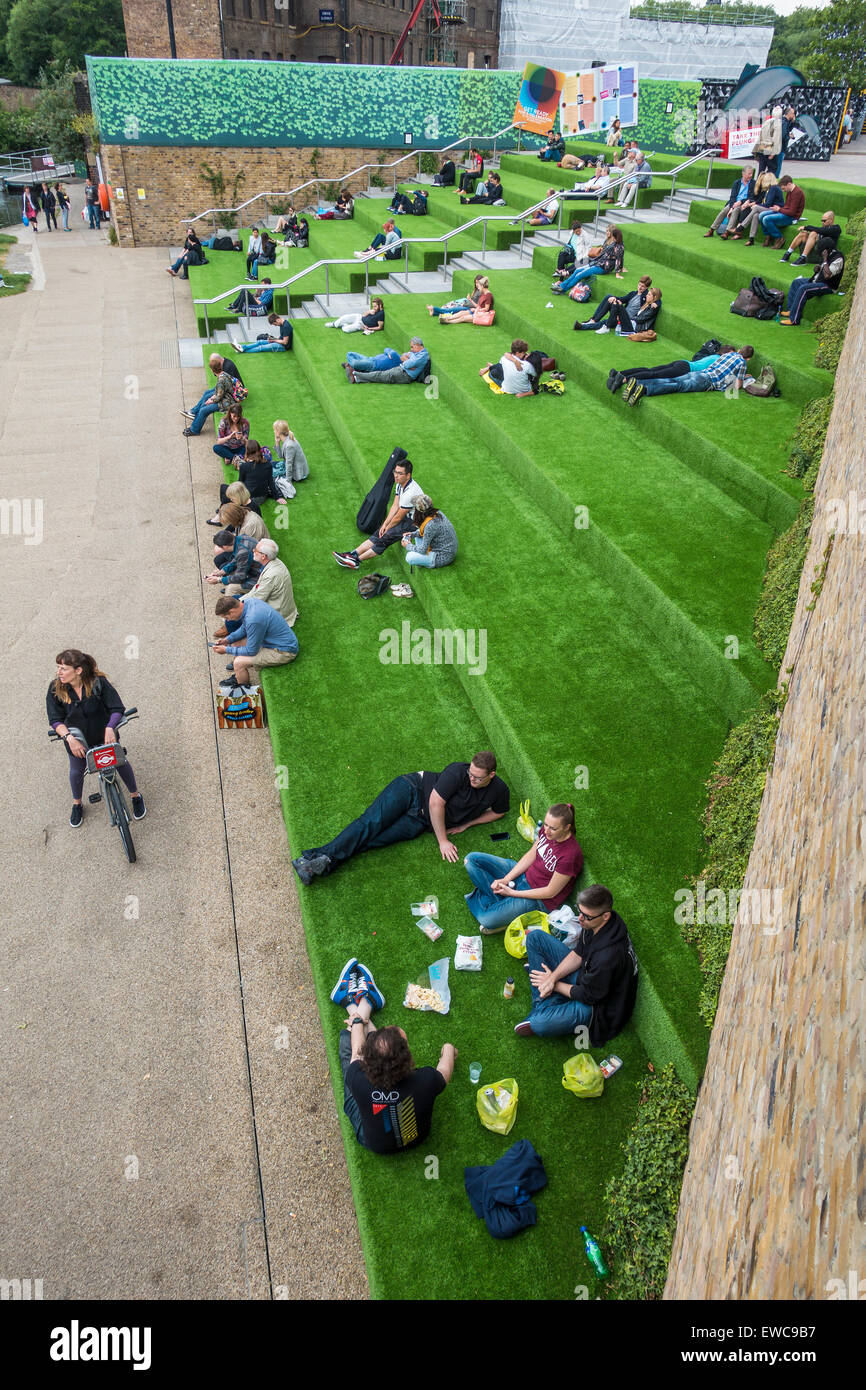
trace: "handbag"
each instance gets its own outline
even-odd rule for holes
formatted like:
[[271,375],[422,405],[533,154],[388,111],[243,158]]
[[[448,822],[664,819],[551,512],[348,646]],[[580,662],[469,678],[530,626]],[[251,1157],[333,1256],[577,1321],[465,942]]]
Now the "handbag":
[[480,310],[476,309],[473,314],[472,322],[476,325],[481,326],[490,326],[494,323],[495,313],[494,309],[486,310]]
[[643,342],[651,342],[656,340],[658,334],[652,329],[645,329],[625,335],[632,341]]

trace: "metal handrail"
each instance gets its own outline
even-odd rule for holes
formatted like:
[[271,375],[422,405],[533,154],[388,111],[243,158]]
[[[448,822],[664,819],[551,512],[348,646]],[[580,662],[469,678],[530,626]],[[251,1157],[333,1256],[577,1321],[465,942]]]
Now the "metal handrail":
[[[527,219],[551,200],[548,195],[518,214],[482,214],[438,236],[418,237],[401,237],[401,246],[404,250],[404,266],[405,284],[408,289],[408,258],[410,245],[430,245],[443,244],[445,253],[442,264],[443,275],[447,272],[448,243],[451,239],[483,223],[481,257],[486,257],[487,225],[493,223],[522,224],[518,255],[524,255],[525,230]],[[380,246],[361,257],[321,259],[282,282],[269,286],[273,291],[286,288],[321,268],[325,269],[325,301],[330,304],[329,268],[334,265],[365,265],[365,296],[369,298],[369,263],[382,257],[383,253]],[[207,306],[220,302],[250,288],[248,282],[233,287],[213,297],[194,299],[194,304],[204,306],[206,337],[210,336]],[[705,157],[710,157],[707,188],[712,170],[712,161],[721,151],[715,148],[691,157],[673,170],[658,174],[660,178],[674,177],[685,168]],[[616,180],[612,180],[605,192],[599,194],[596,200],[596,218],[593,230],[597,231],[601,199],[611,189],[627,181],[632,175],[622,175]],[[558,230],[562,231],[562,218],[565,200],[563,194],[571,190],[563,190],[555,195],[559,201]],[[289,299],[287,316],[291,317],[291,304]],[[396,276],[396,271],[387,272]]]
[[[462,137],[448,145],[434,150],[413,150],[388,163],[365,163],[339,178],[315,177],[289,190],[281,192],[262,192],[252,196],[236,207],[224,207],[210,208],[188,219],[181,219],[181,225],[190,225],[208,216],[212,217],[214,230],[216,231],[216,214],[221,213],[239,213],[260,199],[266,199],[266,209],[265,218],[269,215],[267,211],[267,199],[287,199],[312,186],[317,187],[321,184],[342,184],[367,170],[396,169],[397,165],[426,154],[442,155],[467,142],[471,147],[492,140],[493,144],[492,158],[496,158],[496,141],[513,129],[518,129],[518,153],[523,126],[513,122],[491,136],[470,136]],[[397,179],[396,172],[393,177],[393,188],[396,192]],[[370,185],[368,174],[367,192],[369,193]]]
[[[709,159],[709,166],[705,191],[709,191],[710,182],[714,160],[722,153],[721,147],[710,147],[690,157],[671,170],[663,171],[650,170],[651,178],[664,179],[671,177],[672,181],[669,199],[673,197],[676,181],[676,176],[691,165],[703,159]],[[603,197],[607,197],[612,189],[618,187],[633,176],[634,171],[630,174],[622,174],[616,179],[612,179],[605,190],[598,194],[596,200],[596,212],[593,230],[597,232],[600,213],[600,205]]]

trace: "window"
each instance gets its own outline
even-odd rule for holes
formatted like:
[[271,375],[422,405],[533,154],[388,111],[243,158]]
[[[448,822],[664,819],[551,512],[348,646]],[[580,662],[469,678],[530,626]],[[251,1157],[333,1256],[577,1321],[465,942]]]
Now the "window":
[[252,18],[251,0],[243,0],[243,17],[248,19]]
[[263,51],[261,56],[262,60],[266,61],[270,59],[270,55],[268,51]]
[[266,21],[269,19],[269,11],[268,0],[259,0],[259,8],[261,20]]
[[277,53],[275,56],[276,61],[280,62],[284,62],[284,55],[281,53]]
[[486,29],[489,31],[493,31],[495,27],[495,12],[492,10],[487,10],[486,15]]
[[475,28],[476,24],[476,8],[473,6],[468,6],[468,23],[470,28]]
[[229,58],[236,61],[239,57],[239,52],[236,48],[232,48],[229,52]]
[[234,18],[234,0],[224,0],[223,9],[224,7],[224,18]]
[[380,63],[384,65],[386,61],[385,56],[385,47],[386,41],[384,36],[380,36]]
[[484,59],[484,63],[485,69],[491,69],[491,55],[485,55]]
[[254,54],[252,50],[247,50],[246,57],[248,60],[254,58]]

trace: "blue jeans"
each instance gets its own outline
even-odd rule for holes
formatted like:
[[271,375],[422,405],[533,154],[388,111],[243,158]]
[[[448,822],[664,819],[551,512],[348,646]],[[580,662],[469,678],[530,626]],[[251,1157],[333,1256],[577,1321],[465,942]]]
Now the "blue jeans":
[[91,203],[87,205],[89,229],[98,229],[101,222],[101,214],[98,210],[96,204]]
[[468,298],[455,302],[452,306],[447,308],[443,306],[433,308],[433,316],[458,312],[462,309],[472,308],[472,306]]
[[306,852],[306,857],[325,855],[332,861],[332,868],[359,853],[415,838],[431,828],[423,814],[421,777],[416,773],[394,778],[363,812],[331,841],[320,847]]
[[578,283],[603,273],[602,268],[597,265],[590,264],[576,268],[556,289],[560,293],[565,293]]
[[645,393],[649,396],[679,392],[704,392],[714,389],[712,380],[706,372],[691,372],[680,377],[649,380],[644,381]]
[[231,462],[239,457],[243,457],[245,453],[245,443],[233,448],[221,443],[219,443],[213,446],[213,451],[219,456],[229,462]]
[[[490,889],[490,885],[495,879],[510,878],[517,861],[482,853],[470,853],[465,860],[465,868],[476,890],[466,896],[467,907],[485,932],[501,931],[525,912],[542,909],[544,904],[535,899],[495,895]],[[531,887],[524,874],[513,879],[515,889],[525,890]]]
[[399,365],[399,354],[389,355],[384,352],[373,357],[348,350],[346,356],[347,364],[355,370],[368,371],[386,370],[390,367]]
[[[558,1036],[573,1033],[579,1025],[589,1025],[592,1015],[591,1006],[555,993],[543,1001],[536,986],[531,985],[533,1006],[528,1018],[534,1034],[540,1037]],[[526,935],[527,961],[532,971],[544,966],[554,970],[570,952],[572,948],[541,930],[530,930]],[[562,977],[562,982],[574,985],[577,975],[577,971]]]
[[189,426],[191,434],[198,435],[201,431],[206,421],[210,415],[225,408],[216,403],[210,404],[203,403],[212,392],[208,392],[194,408],[194,417]]
[[412,549],[407,549],[406,554],[406,561],[411,566],[427,568],[431,568],[435,567],[436,557],[436,552],[431,551],[425,552]]
[[269,342],[256,342],[242,345],[240,349],[241,353],[250,353],[284,351],[283,343]]
[[274,260],[270,258],[257,257],[252,260],[251,266],[249,272],[249,276],[254,280],[258,280],[258,266],[268,266],[274,264]]
[[187,263],[186,258],[186,253],[183,253],[171,266],[172,271],[176,273],[183,267],[185,268]]
[[[396,260],[400,259],[401,253],[401,247],[392,245],[385,253],[385,258],[389,260]],[[385,242],[385,236],[382,232],[375,236],[370,244],[370,250],[377,249],[383,246]]]
[[794,219],[781,212],[768,212],[760,216],[759,220],[766,235],[777,239],[781,237],[785,229],[794,224]]
[[61,208],[61,213],[63,226],[63,230],[69,230],[69,206],[67,204]]

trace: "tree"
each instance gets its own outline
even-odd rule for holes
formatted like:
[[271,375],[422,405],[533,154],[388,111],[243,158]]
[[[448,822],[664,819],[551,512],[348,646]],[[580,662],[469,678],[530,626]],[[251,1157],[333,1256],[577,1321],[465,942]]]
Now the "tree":
[[[120,0],[13,0],[5,31],[6,75],[23,84],[35,84],[41,70],[54,63],[61,67],[68,62],[76,69],[84,69],[85,54],[123,56],[127,48]],[[0,36],[3,32],[4,8],[11,0],[0,0]]]
[[805,75],[813,79],[853,88],[858,92],[866,88],[866,0],[831,0],[827,7],[812,13],[812,46],[809,56],[803,59],[802,69]]
[[791,14],[777,17],[775,23],[775,34],[767,59],[767,66],[790,66],[802,71],[807,58],[815,42],[813,23],[815,11],[806,7],[798,7]]

